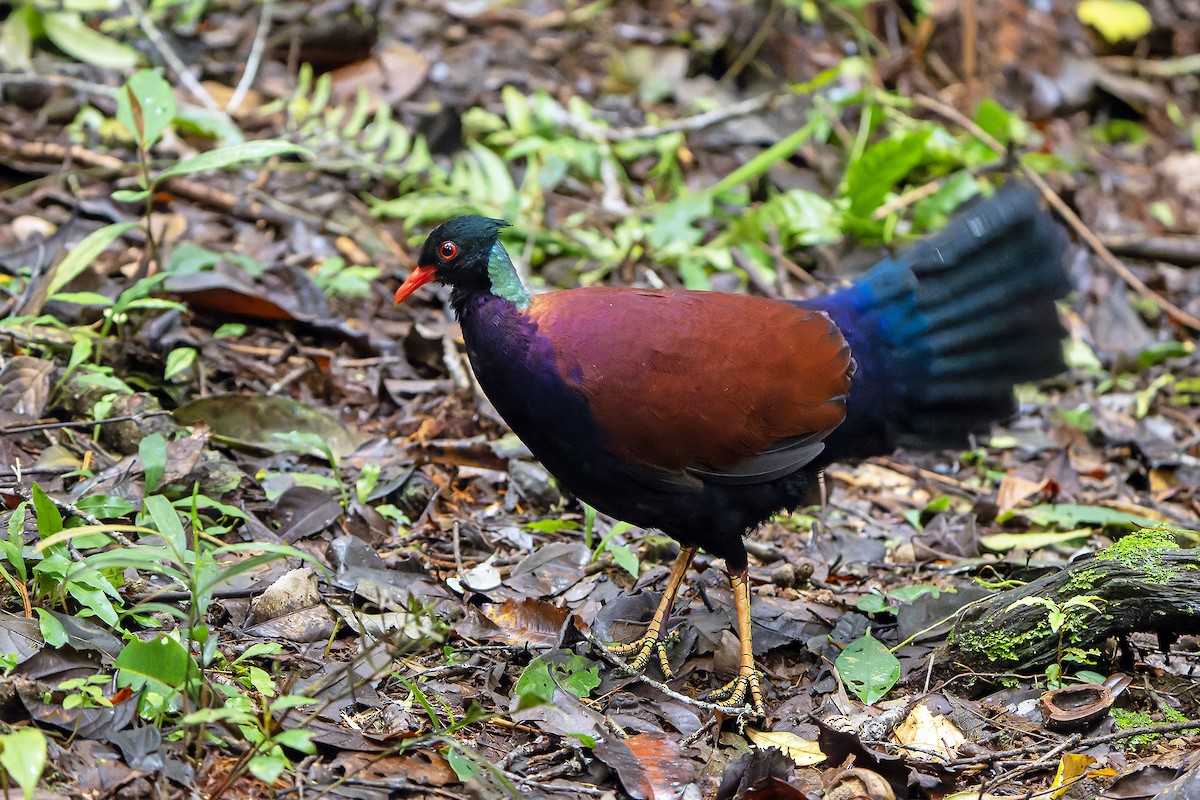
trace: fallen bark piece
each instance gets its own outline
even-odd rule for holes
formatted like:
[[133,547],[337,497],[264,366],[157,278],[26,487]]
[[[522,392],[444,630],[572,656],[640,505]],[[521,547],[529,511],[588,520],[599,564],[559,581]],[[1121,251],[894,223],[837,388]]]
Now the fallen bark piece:
[[1069,648],[1086,650],[1114,635],[1139,631],[1172,636],[1200,632],[1200,549],[1180,550],[1167,531],[1149,529],[1130,535],[1106,549],[1023,586],[963,607],[939,661],[948,667],[991,672],[1028,669],[1052,663]]

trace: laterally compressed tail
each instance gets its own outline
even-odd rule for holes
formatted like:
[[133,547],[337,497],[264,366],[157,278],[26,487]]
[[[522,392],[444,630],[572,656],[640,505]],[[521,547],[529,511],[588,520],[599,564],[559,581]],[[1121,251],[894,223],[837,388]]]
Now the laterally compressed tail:
[[884,454],[899,446],[923,449],[964,446],[969,434],[986,432],[991,424],[1015,412],[1014,384],[1051,377],[1065,369],[1061,344],[1064,333],[1055,304],[1070,288],[1062,263],[1066,236],[1026,188],[1008,186],[953,219],[941,232],[874,266],[856,285],[803,305],[826,311],[848,338],[857,366],[844,423],[828,437],[822,462]]

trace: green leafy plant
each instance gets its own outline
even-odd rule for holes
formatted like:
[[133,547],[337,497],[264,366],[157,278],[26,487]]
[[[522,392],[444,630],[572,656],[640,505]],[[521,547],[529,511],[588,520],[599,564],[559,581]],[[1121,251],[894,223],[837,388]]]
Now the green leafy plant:
[[[29,0],[18,2],[0,26],[0,62],[11,68],[30,68],[34,42],[46,38],[56,47],[76,60],[98,67],[117,70],[130,70],[141,61],[141,57],[135,49],[110,37],[88,24],[82,12],[67,4],[51,6]],[[113,11],[122,6],[118,1],[89,3],[90,11],[104,10]]]
[[1061,687],[1063,680],[1063,662],[1071,662],[1090,665],[1097,652],[1070,647],[1064,648],[1064,638],[1070,623],[1081,624],[1086,618],[1086,611],[1091,611],[1098,615],[1102,613],[1097,603],[1104,603],[1104,598],[1092,595],[1082,595],[1069,598],[1065,603],[1059,603],[1049,598],[1032,596],[1023,598],[1013,603],[1010,608],[1025,606],[1040,606],[1047,610],[1047,619],[1051,632],[1056,636],[1057,642],[1056,663],[1047,667],[1046,673],[1049,685],[1052,689]]
[[596,662],[573,653],[562,651],[552,651],[537,656],[527,665],[513,687],[513,693],[518,699],[518,708],[524,708],[544,703],[553,703],[555,688],[561,688],[580,698],[586,698],[601,683],[598,674],[599,666]]
[[[609,531],[596,545],[593,551],[592,561],[596,561],[606,552],[616,564],[631,574],[634,578],[638,577],[640,565],[639,559],[630,546],[614,542],[615,538],[633,529],[633,525],[619,520],[613,524]],[[597,511],[584,503],[584,519],[583,528],[585,545],[591,550],[597,518]]]
[[[111,678],[103,674],[97,674],[82,678],[71,679],[62,682],[56,687],[58,691],[66,693],[61,702],[62,707],[67,710],[79,708],[107,708],[112,707],[112,703],[105,695],[105,687],[111,683]],[[45,702],[51,702],[51,692],[46,692]]]

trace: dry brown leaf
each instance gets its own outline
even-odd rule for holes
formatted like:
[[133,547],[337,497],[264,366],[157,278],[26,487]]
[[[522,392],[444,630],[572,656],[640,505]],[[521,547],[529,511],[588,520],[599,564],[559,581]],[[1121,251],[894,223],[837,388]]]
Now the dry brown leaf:
[[968,739],[946,716],[932,714],[924,704],[918,704],[903,722],[898,725],[894,732],[895,739],[898,743],[921,749],[909,751],[908,756],[916,760],[936,761],[937,757],[925,751],[931,751],[940,755],[947,760],[955,758],[959,749]]

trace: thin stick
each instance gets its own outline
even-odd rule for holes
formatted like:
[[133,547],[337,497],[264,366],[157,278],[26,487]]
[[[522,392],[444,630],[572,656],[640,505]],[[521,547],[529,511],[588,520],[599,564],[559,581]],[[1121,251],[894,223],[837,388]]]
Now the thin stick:
[[261,16],[246,64],[235,90],[228,100],[225,111],[231,114],[235,113],[240,106],[248,92],[258,72],[270,28],[273,8],[273,0],[263,0]]
[[191,72],[146,12],[138,0],[124,0],[137,21],[140,28],[171,69],[176,73],[182,83],[197,100],[208,109],[224,118],[231,128],[236,127],[203,86]]
[[67,422],[43,423],[20,426],[13,426],[0,429],[0,435],[10,435],[44,430],[86,428],[101,425],[130,421],[139,422],[148,418],[160,416],[169,416],[172,412],[165,410],[158,410],[129,415],[97,420],[86,420]]

